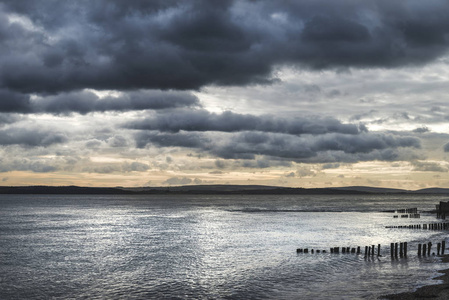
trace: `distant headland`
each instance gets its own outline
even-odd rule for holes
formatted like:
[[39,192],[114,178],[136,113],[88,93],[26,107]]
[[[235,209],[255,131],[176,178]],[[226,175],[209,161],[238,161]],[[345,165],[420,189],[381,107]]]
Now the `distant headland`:
[[364,186],[355,186],[328,188],[298,188],[271,186],[255,185],[193,185],[191,186],[155,187],[135,187],[131,188],[123,187],[91,187],[69,186],[4,186],[0,187],[0,194],[101,194],[134,195],[157,194],[196,194],[200,195],[215,194],[234,194],[257,195],[267,194],[278,195],[324,195],[379,194],[432,194],[449,195],[449,188],[431,188],[416,190],[410,190],[370,187]]

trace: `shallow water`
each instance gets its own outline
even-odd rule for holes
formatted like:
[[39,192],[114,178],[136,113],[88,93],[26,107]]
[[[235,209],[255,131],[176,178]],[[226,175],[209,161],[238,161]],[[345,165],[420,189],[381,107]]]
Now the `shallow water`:
[[[262,299],[374,299],[385,294],[410,290],[421,285],[438,282],[430,280],[444,267],[436,256],[418,258],[416,254],[417,242],[432,241],[435,245],[447,236],[441,231],[388,229],[384,226],[437,222],[434,215],[424,213],[420,219],[393,219],[392,214],[380,211],[416,207],[422,210],[431,210],[440,201],[447,201],[446,197],[393,195],[381,196],[192,196],[57,196],[0,195],[0,299],[13,299],[83,298],[90,299],[143,299],[147,298],[168,299]],[[296,254],[296,248],[325,249],[336,246],[353,247],[382,244],[382,257],[366,258],[362,255],[342,254]],[[409,258],[390,259],[389,254],[389,243],[409,242]]]

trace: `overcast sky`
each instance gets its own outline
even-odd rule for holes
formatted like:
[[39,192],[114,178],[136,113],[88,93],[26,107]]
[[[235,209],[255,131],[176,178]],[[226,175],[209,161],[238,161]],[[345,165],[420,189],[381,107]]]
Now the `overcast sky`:
[[445,0],[375,1],[334,0],[270,1],[186,1],[182,0],[126,1],[2,0],[0,6],[0,184],[5,185],[169,186],[192,184],[260,184],[299,187],[323,187],[359,185],[413,189],[449,186],[449,2]]

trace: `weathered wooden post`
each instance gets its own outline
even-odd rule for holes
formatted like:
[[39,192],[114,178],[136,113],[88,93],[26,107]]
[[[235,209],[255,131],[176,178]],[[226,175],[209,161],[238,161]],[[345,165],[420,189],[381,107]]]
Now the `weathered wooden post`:
[[346,248],[344,247],[342,247],[342,253],[346,253]]
[[404,256],[407,257],[407,244],[408,246],[407,242],[404,242]]
[[395,256],[397,259],[398,255],[398,243],[395,243]]
[[390,251],[391,257],[394,257],[394,243],[391,243],[390,246]]
[[371,250],[371,255],[374,256],[375,245],[372,245]]
[[427,250],[427,246],[424,242],[423,247],[423,254],[425,257],[427,253],[426,248]]
[[361,252],[360,246],[358,246],[357,249],[357,254],[360,254]]
[[347,253],[350,253],[350,247],[347,247],[346,250]]
[[380,249],[381,245],[379,244],[378,243],[377,256],[381,256],[380,253]]
[[437,243],[437,254],[439,257],[440,253],[441,243]]
[[445,249],[445,240],[443,240],[442,243],[442,255],[444,255]]
[[314,249],[311,249],[311,254],[314,254]]
[[431,249],[432,243],[430,242],[428,242],[428,248],[427,250],[428,252],[429,257],[431,253]]
[[330,248],[330,253],[334,254],[332,253],[334,253],[334,248]]
[[303,251],[303,249],[299,248],[295,251],[298,253],[302,253]]
[[356,252],[356,248],[352,248],[351,251],[351,253],[355,253]]
[[339,253],[339,247],[334,247],[334,253]]
[[368,246],[365,246],[365,257],[369,256],[368,255]]
[[403,255],[403,244],[404,243],[400,242],[400,249],[399,254],[401,258]]
[[304,251],[304,253],[308,253],[308,248],[305,248]]
[[421,256],[421,249],[422,245],[420,244],[418,244],[418,256]]

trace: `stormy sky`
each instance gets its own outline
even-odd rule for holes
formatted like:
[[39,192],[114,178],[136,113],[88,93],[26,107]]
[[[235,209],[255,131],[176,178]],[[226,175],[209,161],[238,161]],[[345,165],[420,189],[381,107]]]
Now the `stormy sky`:
[[0,4],[0,181],[2,185],[167,186],[191,184],[260,184],[299,187],[313,187],[363,185],[412,189],[428,187],[449,187],[449,5],[446,0],[414,1],[355,1],[351,0],[271,1],[256,0],[152,1],[70,1],[58,0],[12,1],[2,0]]

